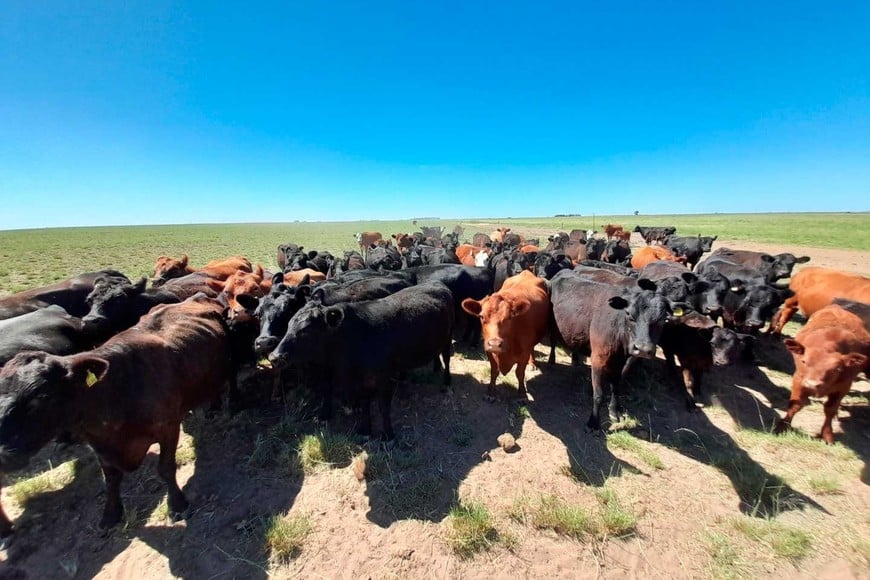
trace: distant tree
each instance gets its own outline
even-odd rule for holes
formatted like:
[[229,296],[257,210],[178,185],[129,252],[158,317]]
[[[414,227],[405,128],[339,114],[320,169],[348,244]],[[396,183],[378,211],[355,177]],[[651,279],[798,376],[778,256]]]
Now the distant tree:
[[637,210],[635,210],[634,213],[635,216],[638,216],[639,215],[639,211]]

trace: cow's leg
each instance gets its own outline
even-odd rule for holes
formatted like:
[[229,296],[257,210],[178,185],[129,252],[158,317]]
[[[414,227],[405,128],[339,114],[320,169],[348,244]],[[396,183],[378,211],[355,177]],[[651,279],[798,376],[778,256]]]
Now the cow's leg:
[[176,453],[180,432],[180,427],[165,429],[159,442],[160,446],[160,452],[158,464],[158,474],[167,485],[169,516],[172,521],[177,521],[183,518],[189,507],[189,503],[178,485],[176,477],[177,466],[176,461]]
[[534,356],[534,351],[533,349],[529,356],[528,362],[528,366],[532,367],[533,369],[537,369],[537,365]]
[[452,354],[452,346],[449,340],[445,347],[442,351],[441,356],[443,364],[444,369],[443,374],[443,385],[446,387],[450,386],[452,382],[450,371],[450,362]]
[[[359,429],[360,434],[370,436],[372,432],[371,409],[371,397],[367,392],[360,394],[359,400],[361,407],[361,425]],[[363,387],[364,390],[367,387]]]
[[393,440],[395,436],[393,430],[391,422],[391,404],[393,396],[393,390],[389,381],[383,382],[384,386],[379,389],[378,398],[379,409],[383,426],[383,440],[388,441]]
[[623,366],[622,371],[614,376],[610,382],[611,389],[609,407],[609,416],[611,421],[615,423],[621,421],[624,414],[624,410],[620,401],[621,381],[621,377],[633,363],[631,357]]
[[791,318],[798,309],[798,301],[796,296],[792,296],[784,301],[783,305],[779,312],[775,315],[767,331],[768,334],[781,334],[782,330],[785,325]]
[[557,329],[555,323],[552,319],[552,315],[551,313],[550,327],[550,331],[549,335],[550,339],[550,345],[551,347],[548,359],[548,365],[554,365],[556,361],[556,348],[558,340]]
[[604,395],[603,390],[607,381],[604,368],[599,366],[593,366],[591,373],[592,385],[593,389],[592,406],[591,414],[586,427],[587,431],[597,431],[601,430],[600,415],[600,406],[603,400]]
[[124,514],[124,510],[120,494],[120,487],[123,476],[123,472],[119,469],[106,463],[101,460],[101,465],[104,476],[106,488],[106,501],[103,514],[99,526],[104,529],[108,529],[119,523],[122,519]]
[[494,357],[491,353],[487,353],[490,364],[490,381],[488,385],[486,399],[492,402],[495,398],[495,385],[499,372],[498,365]]
[[[13,526],[11,522],[3,510],[1,502],[0,505],[0,549],[2,549],[2,539],[6,538],[12,534],[13,530]],[[2,492],[2,482],[0,482],[0,492]]]
[[825,418],[819,437],[828,444],[833,444],[834,441],[832,425],[832,421],[836,416],[841,401],[845,393],[843,392],[836,392],[829,395],[824,405]]
[[796,413],[808,402],[808,397],[802,391],[799,385],[800,377],[794,378],[798,386],[793,387],[789,402],[788,408],[784,417],[777,422],[774,433],[779,434],[787,430],[791,426],[791,422]]
[[684,367],[682,370],[682,374],[683,382],[685,387],[687,408],[689,410],[697,410],[696,398],[698,383],[695,379],[696,379],[695,373],[691,370]]
[[518,391],[517,398],[524,401],[528,401],[528,396],[526,387],[525,382],[525,376],[526,362],[521,362],[516,364],[516,375],[518,382]]

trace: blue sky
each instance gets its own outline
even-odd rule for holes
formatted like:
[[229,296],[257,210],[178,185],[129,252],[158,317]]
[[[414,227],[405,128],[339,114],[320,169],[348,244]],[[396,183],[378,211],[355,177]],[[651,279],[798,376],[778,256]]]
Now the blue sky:
[[870,209],[870,2],[763,2],[283,2],[252,4],[209,2],[37,2],[5,1],[0,24],[0,229],[78,225],[316,220],[393,219],[421,216],[465,217],[588,214],[772,211],[857,211]]

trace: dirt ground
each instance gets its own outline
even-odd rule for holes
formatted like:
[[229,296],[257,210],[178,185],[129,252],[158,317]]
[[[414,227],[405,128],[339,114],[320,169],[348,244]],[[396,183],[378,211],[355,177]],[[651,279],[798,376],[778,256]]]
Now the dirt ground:
[[[637,422],[624,424],[624,431],[604,436],[583,431],[592,400],[588,369],[560,352],[556,366],[545,365],[548,347],[538,346],[539,369],[526,371],[533,402],[522,406],[514,400],[516,378],[502,377],[496,402],[484,401],[489,366],[479,349],[457,343],[452,388],[444,394],[431,371],[415,371],[408,392],[393,403],[396,442],[360,441],[354,455],[367,454],[365,479],[359,480],[349,459],[310,470],[301,470],[295,452],[305,434],[353,432],[355,415],[346,409],[327,425],[313,420],[312,406],[303,389],[288,391],[281,402],[264,403],[234,414],[195,412],[185,424],[179,455],[179,481],[195,509],[187,520],[172,524],[166,516],[165,487],[156,474],[156,445],[143,467],[125,478],[123,493],[128,522],[106,534],[96,529],[104,498],[99,467],[85,448],[52,446],[42,452],[22,478],[49,471],[56,484],[19,502],[6,484],[1,500],[18,529],[8,548],[0,552],[0,578],[522,578],[703,578],[707,577],[870,578],[870,382],[860,380],[842,406],[835,427],[836,444],[830,447],[802,437],[775,438],[767,433],[786,406],[793,362],[779,340],[761,336],[755,348],[755,362],[715,370],[705,379],[706,408],[686,412],[678,384],[659,359],[638,365],[627,380],[626,407]],[[635,529],[615,535],[591,533],[576,539],[538,524],[522,510],[549,497],[598,515],[605,509],[607,492],[637,521]],[[495,529],[487,548],[471,556],[457,553],[451,543],[450,507],[474,500],[486,506]],[[282,561],[267,546],[267,521],[286,514],[304,517],[313,527],[297,553]],[[811,264],[867,273],[870,253],[804,248]],[[798,414],[793,424],[801,433],[816,434],[823,418],[818,401]],[[267,378],[255,372],[244,385],[252,398],[268,399]],[[777,547],[779,539],[802,532],[808,543],[791,554]],[[715,246],[778,252],[792,249],[719,240]],[[503,432],[515,436],[519,448],[508,454],[496,442]],[[79,459],[65,479],[57,466],[73,457]]]

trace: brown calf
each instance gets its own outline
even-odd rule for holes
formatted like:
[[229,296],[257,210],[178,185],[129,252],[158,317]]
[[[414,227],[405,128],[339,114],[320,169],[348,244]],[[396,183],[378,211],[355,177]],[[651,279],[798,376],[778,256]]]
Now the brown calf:
[[674,255],[672,251],[666,247],[662,246],[646,246],[639,249],[632,255],[631,262],[632,267],[638,269],[642,268],[652,262],[659,260],[686,264],[686,258],[681,256]]
[[776,334],[781,333],[784,326],[799,308],[805,316],[809,317],[826,306],[832,303],[835,298],[843,298],[870,304],[870,278],[851,273],[817,267],[805,267],[791,278],[789,288],[794,292],[793,296],[785,300],[782,308],[774,318],[770,327],[770,332]]
[[870,334],[860,317],[836,304],[832,304],[821,309],[811,316],[807,324],[799,331],[794,339],[786,338],[784,343],[795,359],[795,369],[787,413],[777,424],[775,432],[779,433],[790,427],[793,417],[807,402],[809,397],[827,397],[824,407],[825,419],[819,435],[827,443],[833,443],[832,422],[837,413],[841,400],[849,391],[854,380],[861,371],[867,372],[870,359]]
[[252,263],[246,258],[238,256],[215,260],[210,262],[200,269],[189,266],[187,254],[183,254],[178,260],[167,256],[160,256],[156,260],[152,283],[156,286],[164,283],[169,279],[179,277],[196,272],[200,272],[212,278],[220,280],[225,280],[237,271],[253,272]]
[[490,363],[490,381],[487,394],[493,398],[496,379],[499,373],[506,375],[515,364],[519,388],[519,397],[526,399],[525,370],[527,364],[534,365],[534,347],[543,337],[548,328],[549,300],[546,282],[527,270],[507,279],[499,291],[479,301],[469,298],[463,300],[462,307],[469,315],[480,317],[484,340],[484,348]]
[[360,251],[364,256],[367,255],[368,248],[373,244],[384,239],[380,232],[362,232],[354,234],[354,236],[359,245]]

